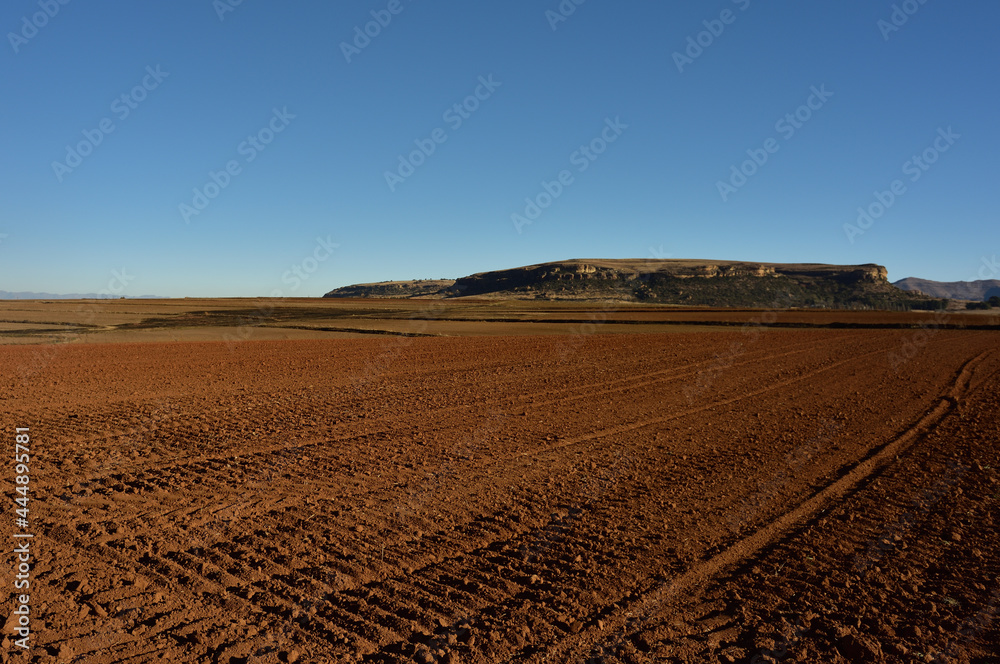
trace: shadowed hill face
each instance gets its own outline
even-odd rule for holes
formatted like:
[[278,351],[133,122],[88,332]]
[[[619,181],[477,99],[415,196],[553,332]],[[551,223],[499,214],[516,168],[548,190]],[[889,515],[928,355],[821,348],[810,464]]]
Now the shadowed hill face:
[[401,298],[406,299],[418,297],[441,297],[440,292],[454,285],[454,280],[418,280],[416,281],[403,281],[385,282],[370,284],[357,284],[336,289],[323,296],[329,298]]
[[461,278],[433,293],[418,282],[367,285],[347,287],[332,292],[326,297],[459,297],[468,296],[516,299],[616,300],[671,304],[737,307],[805,307],[910,309],[928,301],[924,296],[905,293],[889,284],[885,267],[873,264],[840,266],[821,264],[782,264],[730,261],[654,259],[575,259],[474,274]]

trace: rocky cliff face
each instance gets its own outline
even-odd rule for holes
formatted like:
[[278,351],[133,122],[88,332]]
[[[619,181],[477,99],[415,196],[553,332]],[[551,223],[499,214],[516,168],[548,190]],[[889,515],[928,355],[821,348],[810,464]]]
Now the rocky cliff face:
[[[925,296],[905,293],[889,284],[887,270],[879,265],[775,264],[731,261],[677,260],[586,259],[555,262],[474,274],[457,280],[449,286],[444,286],[433,296],[450,298],[467,296],[513,299],[544,299],[613,300],[708,306],[751,307],[910,308],[928,300]],[[361,295],[360,286],[333,291],[328,297],[397,297],[430,296],[428,289],[413,288],[410,296],[405,286],[377,289],[371,284],[365,288],[369,294]]]
[[[674,280],[687,281],[688,289],[720,288],[733,287],[743,282],[754,282],[766,289],[784,280],[800,284],[868,284],[878,287],[888,286],[886,268],[878,265],[841,266],[814,264],[775,264],[721,261],[673,260],[604,260],[600,261],[572,260],[476,274],[456,280],[449,293],[453,296],[515,293],[524,289],[545,293],[588,290],[606,291],[609,296],[623,290],[630,293],[629,288],[648,289]],[[590,284],[595,288],[589,289],[582,284]]]

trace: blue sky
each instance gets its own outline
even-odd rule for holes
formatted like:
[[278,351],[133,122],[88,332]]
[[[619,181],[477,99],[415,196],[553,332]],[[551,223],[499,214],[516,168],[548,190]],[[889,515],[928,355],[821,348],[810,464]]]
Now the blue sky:
[[389,0],[361,1],[177,0],[168,2],[9,0],[0,7],[0,124],[4,138],[0,155],[0,291],[113,292],[175,296],[316,296],[340,285],[389,279],[436,278],[568,258],[651,256],[765,261],[885,264],[891,277],[967,280],[984,277],[983,261],[1000,253],[996,175],[1000,5],[990,0],[889,2],[880,0],[805,1],[715,0],[710,2]]

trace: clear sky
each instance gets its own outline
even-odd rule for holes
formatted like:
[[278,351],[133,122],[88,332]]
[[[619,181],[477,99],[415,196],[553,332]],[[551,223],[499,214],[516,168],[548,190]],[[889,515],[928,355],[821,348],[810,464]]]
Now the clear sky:
[[658,257],[885,264],[893,280],[909,276],[941,280],[1000,278],[982,266],[1000,252],[997,192],[1000,2],[986,0],[846,0],[663,2],[627,0],[299,0],[174,0],[163,2],[56,0],[6,0],[0,7],[0,133],[0,290],[140,294],[175,296],[316,296],[347,283],[451,276],[568,258]]

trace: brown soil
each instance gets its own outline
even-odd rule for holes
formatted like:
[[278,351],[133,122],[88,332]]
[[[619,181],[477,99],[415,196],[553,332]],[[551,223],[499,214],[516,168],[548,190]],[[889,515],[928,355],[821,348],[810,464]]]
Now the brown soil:
[[[0,415],[12,452],[14,427],[31,427],[32,648],[26,656],[12,645],[8,620],[2,662],[759,662],[990,662],[1000,647],[997,510],[1000,506],[997,332],[958,330],[736,330],[695,334],[346,339],[183,343],[0,346]],[[14,518],[8,513],[2,535],[10,543]],[[13,496],[12,465],[5,472],[6,495]]]

